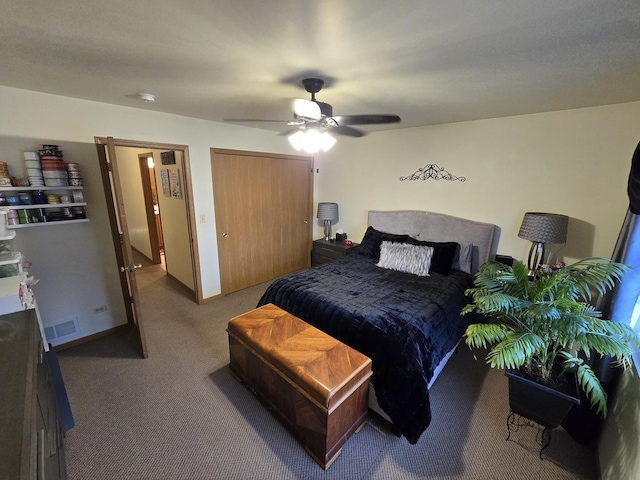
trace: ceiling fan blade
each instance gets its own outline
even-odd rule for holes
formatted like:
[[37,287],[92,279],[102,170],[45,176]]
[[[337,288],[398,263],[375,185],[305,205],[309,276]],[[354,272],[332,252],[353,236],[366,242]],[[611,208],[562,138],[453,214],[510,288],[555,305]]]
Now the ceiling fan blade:
[[400,117],[398,115],[386,114],[371,114],[369,115],[365,114],[363,115],[352,115],[334,116],[333,118],[340,126],[351,125],[383,124],[388,123],[397,123],[401,121]]
[[331,133],[335,133],[347,136],[356,137],[362,137],[366,135],[366,133],[351,127],[339,125],[332,127],[327,130]]
[[224,122],[233,123],[255,122],[271,122],[286,123],[290,121],[291,120],[286,120],[264,119],[256,119],[234,118],[226,118],[225,117]]
[[302,99],[295,99],[293,107],[294,112],[297,117],[312,120],[320,120],[322,117],[321,108],[316,102],[308,100]]
[[288,129],[284,131],[279,133],[278,136],[288,136],[298,131],[304,131],[304,130],[299,128],[296,128],[292,129]]
[[329,103],[322,102],[315,100],[317,101],[314,101],[319,107],[321,114],[325,116],[326,117],[331,117],[333,116],[333,112],[332,105],[328,104]]

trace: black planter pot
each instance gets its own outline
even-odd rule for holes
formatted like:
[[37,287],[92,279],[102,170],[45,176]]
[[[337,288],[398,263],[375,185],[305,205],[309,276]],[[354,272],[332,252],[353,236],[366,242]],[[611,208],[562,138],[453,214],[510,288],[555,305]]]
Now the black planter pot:
[[507,369],[505,374],[508,378],[509,386],[509,404],[512,412],[530,420],[548,429],[557,428],[569,412],[574,404],[580,404],[580,398],[576,374],[565,374],[565,381],[560,383],[557,388],[552,388],[546,385],[539,383],[532,379],[525,373],[519,370]]

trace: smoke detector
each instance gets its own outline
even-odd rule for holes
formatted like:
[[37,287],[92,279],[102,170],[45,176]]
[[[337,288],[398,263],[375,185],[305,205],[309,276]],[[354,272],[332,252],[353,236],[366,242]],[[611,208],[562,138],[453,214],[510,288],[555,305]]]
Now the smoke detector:
[[155,102],[155,97],[153,94],[147,93],[137,93],[136,96],[139,99],[145,102],[147,102],[151,103]]

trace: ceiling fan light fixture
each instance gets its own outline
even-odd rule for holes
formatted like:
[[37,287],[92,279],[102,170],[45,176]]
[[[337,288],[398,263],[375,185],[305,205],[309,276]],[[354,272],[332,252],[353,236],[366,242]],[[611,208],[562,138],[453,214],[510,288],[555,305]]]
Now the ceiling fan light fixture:
[[322,145],[322,136],[318,130],[314,129],[310,129],[306,131],[303,147],[303,150],[308,153],[315,153],[319,151]]
[[324,152],[326,152],[336,143],[336,139],[328,133],[324,132],[321,136],[321,147]]
[[336,143],[336,139],[326,132],[321,133],[316,129],[308,129],[307,131],[299,130],[288,137],[290,144],[298,151],[303,150],[308,153],[316,153],[321,149],[326,152]]
[[298,151],[302,150],[303,147],[305,143],[305,135],[303,131],[299,130],[295,132],[295,133],[288,136],[288,139],[292,146]]

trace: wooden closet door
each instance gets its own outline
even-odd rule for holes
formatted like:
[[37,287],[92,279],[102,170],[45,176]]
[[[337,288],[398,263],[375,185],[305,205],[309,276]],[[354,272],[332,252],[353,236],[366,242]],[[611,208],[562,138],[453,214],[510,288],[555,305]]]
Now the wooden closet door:
[[239,290],[309,266],[310,258],[312,223],[312,177],[313,161],[311,157],[307,157],[212,149],[212,167],[217,236],[222,291],[224,294]]

